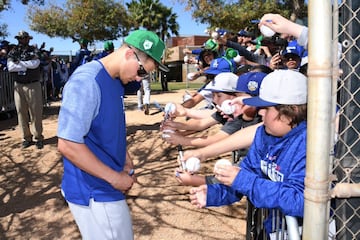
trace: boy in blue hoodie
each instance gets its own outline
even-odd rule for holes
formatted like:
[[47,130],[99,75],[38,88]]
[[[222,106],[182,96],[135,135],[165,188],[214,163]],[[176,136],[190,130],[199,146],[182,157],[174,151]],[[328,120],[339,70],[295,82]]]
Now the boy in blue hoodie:
[[[276,70],[265,77],[260,88],[259,96],[242,100],[244,104],[257,107],[265,125],[258,128],[253,142],[247,155],[238,167],[234,166],[219,166],[214,173],[221,184],[204,185],[190,190],[191,203],[200,208],[214,206],[228,205],[240,200],[244,194],[257,208],[278,209],[282,214],[302,218],[304,209],[304,186],[306,155],[306,131],[307,97],[307,78],[301,73],[290,70]],[[264,224],[267,233],[271,233],[271,214]]]

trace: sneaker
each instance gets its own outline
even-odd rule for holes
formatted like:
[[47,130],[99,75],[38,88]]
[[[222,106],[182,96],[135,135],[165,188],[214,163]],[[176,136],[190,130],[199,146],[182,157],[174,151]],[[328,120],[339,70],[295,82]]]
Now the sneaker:
[[42,149],[44,145],[43,142],[44,141],[37,141],[36,144],[37,149]]
[[22,148],[24,149],[29,147],[33,144],[31,143],[33,142],[29,141],[26,140],[22,142]]
[[144,107],[144,113],[145,115],[149,115],[149,104],[145,104]]

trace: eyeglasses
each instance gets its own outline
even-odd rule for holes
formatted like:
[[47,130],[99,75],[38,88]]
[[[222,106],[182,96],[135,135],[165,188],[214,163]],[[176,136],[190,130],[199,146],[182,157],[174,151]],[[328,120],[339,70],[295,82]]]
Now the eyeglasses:
[[[133,52],[137,60],[139,65],[139,69],[137,71],[137,76],[141,77],[142,78],[143,78],[149,75],[147,71],[145,69],[138,56],[135,51],[135,49]],[[132,48],[129,46],[130,49],[134,49]]]

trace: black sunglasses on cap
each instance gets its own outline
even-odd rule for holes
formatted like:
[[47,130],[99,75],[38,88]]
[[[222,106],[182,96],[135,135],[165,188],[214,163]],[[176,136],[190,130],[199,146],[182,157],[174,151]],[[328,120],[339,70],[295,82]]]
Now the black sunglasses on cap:
[[[137,71],[137,76],[141,77],[142,78],[143,78],[149,75],[149,74],[145,69],[143,66],[143,65],[140,60],[136,52],[135,53],[135,49],[133,52],[137,60],[139,65],[139,69]],[[127,46],[131,49],[134,49],[130,46]]]

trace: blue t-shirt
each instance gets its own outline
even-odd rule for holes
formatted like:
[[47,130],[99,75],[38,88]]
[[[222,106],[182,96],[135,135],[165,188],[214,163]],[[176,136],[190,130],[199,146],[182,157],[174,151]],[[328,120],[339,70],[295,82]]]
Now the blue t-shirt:
[[[58,128],[58,137],[74,142],[84,144],[96,155],[98,159],[108,166],[117,171],[122,171],[125,164],[126,156],[126,135],[124,105],[123,101],[124,91],[124,87],[119,79],[113,79],[98,60],[92,62],[81,66],[75,71],[66,84],[63,91],[63,99],[59,115]],[[62,183],[62,189],[66,199],[70,202],[82,205],[88,205],[90,198],[94,198],[95,201],[115,201],[125,199],[123,193],[115,189],[108,183],[81,170],[74,165],[64,156],[64,173]]]

